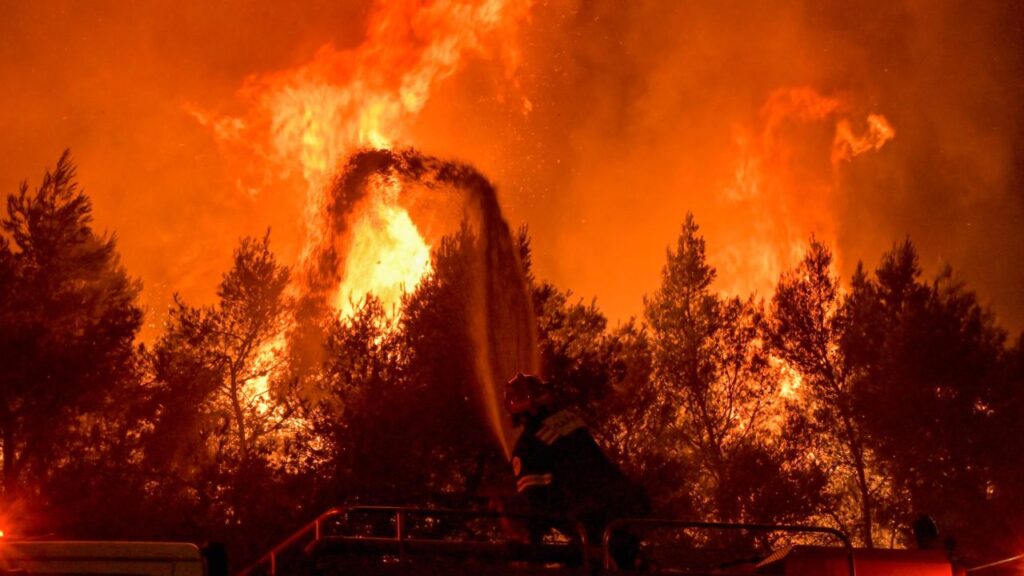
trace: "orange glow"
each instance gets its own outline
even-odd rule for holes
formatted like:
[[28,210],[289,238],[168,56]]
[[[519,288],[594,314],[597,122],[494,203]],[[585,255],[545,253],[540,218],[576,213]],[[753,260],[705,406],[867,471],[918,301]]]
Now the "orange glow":
[[[286,71],[250,77],[240,93],[250,112],[242,117],[218,116],[191,108],[192,116],[211,129],[221,145],[246,151],[249,163],[266,163],[280,178],[298,172],[307,184],[302,267],[307,266],[315,250],[336,240],[328,237],[325,215],[329,199],[326,193],[340,162],[358,148],[391,148],[395,143],[410,144],[409,127],[428,101],[435,86],[456,72],[466,54],[488,55],[484,39],[514,33],[515,23],[526,15],[531,2],[520,0],[438,0],[431,2],[383,2],[375,5],[364,42],[355,50],[339,50],[330,44],[323,46],[309,63]],[[370,202],[352,224],[347,253],[342,254],[341,281],[334,303],[343,315],[352,312],[352,304],[372,292],[393,308],[398,302],[402,289],[413,289],[429,268],[429,247],[405,208],[398,203],[398,182],[379,179],[370,184]],[[503,60],[514,66],[516,59],[513,43],[501,43]]]
[[334,305],[344,317],[350,315],[367,294],[376,294],[387,310],[397,310],[403,292],[412,290],[431,268],[430,249],[406,210],[396,203],[401,184],[396,178],[378,178],[371,190],[368,206],[354,221],[351,232],[352,240],[346,260],[342,283],[338,290]]
[[[803,256],[809,238],[813,236],[834,249],[836,263],[840,262],[839,231],[840,170],[843,164],[862,154],[878,150],[895,137],[895,130],[881,114],[867,114],[865,131],[855,132],[850,104],[839,98],[824,95],[809,87],[774,90],[761,108],[759,129],[752,134],[741,128],[735,140],[740,153],[732,183],[724,187],[722,196],[731,206],[748,210],[755,225],[752,233],[714,253],[711,260],[719,265],[722,289],[729,293],[769,295],[782,272],[794,266]],[[830,143],[815,135],[824,127],[833,133]]]
[[279,375],[284,364],[283,355],[286,343],[285,336],[285,329],[281,329],[272,339],[262,344],[256,352],[252,367],[250,378],[244,382],[242,392],[245,396],[246,405],[253,406],[259,412],[264,414],[272,410],[274,405],[272,401],[270,385],[274,377]]
[[[360,146],[413,146],[431,155],[469,162],[497,184],[510,225],[528,224],[534,236],[536,275],[597,303],[613,322],[641,313],[643,295],[656,289],[664,254],[687,210],[701,223],[722,288],[738,292],[754,287],[765,296],[775,271],[790,261],[791,243],[804,243],[812,231],[840,254],[839,272],[848,277],[857,259],[872,261],[897,239],[912,237],[925,263],[948,263],[987,299],[1014,334],[1024,326],[1023,268],[1012,264],[1024,237],[1019,196],[1020,59],[1012,48],[1020,37],[1012,9],[977,10],[965,5],[797,3],[756,7],[684,2],[531,2],[527,0],[372,0],[204,3],[182,0],[176,10],[147,2],[124,9],[115,3],[19,3],[0,24],[10,54],[0,74],[7,88],[0,116],[12,137],[0,143],[0,182],[9,194],[70,146],[84,187],[94,202],[97,228],[117,233],[124,265],[145,284],[142,302],[149,310],[144,340],[160,336],[162,315],[175,292],[191,304],[209,305],[238,238],[273,229],[277,254],[301,279],[303,257],[319,240],[322,191],[305,180],[328,181],[339,159]],[[417,222],[431,244],[430,228]]]
[[778,371],[780,379],[779,396],[785,399],[795,399],[799,397],[803,382],[803,378],[800,372],[783,360],[773,356],[769,359],[771,363]]
[[[369,18],[365,40],[354,50],[340,50],[325,44],[309,62],[293,69],[249,77],[239,93],[247,108],[243,116],[219,116],[191,107],[192,116],[210,129],[220,145],[240,155],[248,174],[250,166],[258,166],[256,184],[242,183],[245,191],[258,196],[260,182],[286,179],[299,174],[306,188],[301,249],[293,288],[300,294],[326,298],[341,317],[350,316],[368,293],[377,296],[388,311],[398,311],[403,292],[414,289],[431,268],[429,243],[410,214],[399,177],[378,174],[367,179],[356,199],[334,189],[342,164],[358,150],[417,145],[409,130],[439,84],[454,74],[468,54],[489,57],[496,53],[511,71],[519,61],[513,41],[517,24],[530,10],[531,0],[435,0],[430,2],[404,1],[376,3]],[[497,369],[486,363],[479,369],[483,383],[491,382]],[[492,389],[486,387],[484,403],[495,414],[498,407]],[[505,440],[499,417],[490,418],[499,440]],[[266,395],[267,377],[256,382]],[[434,213],[425,215],[430,222],[439,218]]]
[[876,114],[869,114],[867,118],[867,131],[859,136],[853,133],[849,120],[845,119],[840,120],[836,126],[836,133],[833,147],[832,160],[835,165],[841,161],[849,161],[854,157],[869,151],[879,150],[884,144],[895,137],[895,131],[884,116]]

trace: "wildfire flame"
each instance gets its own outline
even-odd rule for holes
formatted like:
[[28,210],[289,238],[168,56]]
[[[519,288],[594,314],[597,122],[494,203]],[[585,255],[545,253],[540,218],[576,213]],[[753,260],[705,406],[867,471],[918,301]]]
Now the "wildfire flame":
[[351,235],[353,239],[346,260],[342,284],[338,290],[334,306],[345,316],[350,315],[367,294],[373,293],[386,305],[397,305],[405,289],[416,286],[430,268],[430,246],[426,243],[406,210],[396,203],[402,184],[395,178],[375,178],[367,208],[353,223]]
[[[286,71],[249,77],[240,93],[249,111],[244,117],[222,117],[192,108],[195,118],[211,129],[221,145],[248,151],[247,159],[271,167],[279,178],[299,173],[307,184],[303,265],[307,265],[317,248],[330,243],[325,218],[328,185],[340,161],[359,148],[389,148],[396,142],[409,143],[408,129],[428,101],[434,86],[457,72],[466,54],[491,55],[491,43],[512,74],[519,60],[514,43],[509,41],[516,33],[516,24],[528,14],[531,0],[437,0],[430,2],[400,1],[378,2],[369,18],[367,36],[358,48],[342,51],[325,44],[308,63]],[[395,306],[403,289],[412,289],[430,269],[429,245],[398,200],[397,182],[379,181],[380,188],[369,194],[375,204],[366,207],[351,228],[350,250],[343,260],[343,281],[334,300],[342,314],[351,313],[353,301],[372,291],[388,306]]]
[[[826,96],[809,87],[777,90],[768,97],[760,112],[760,130],[751,135],[749,130],[739,129],[736,140],[740,155],[733,182],[724,187],[722,197],[747,220],[756,223],[754,233],[733,243],[713,257],[720,265],[724,291],[741,294],[753,292],[770,293],[781,272],[792,267],[803,257],[809,237],[813,236],[838,250],[837,201],[840,191],[840,170],[843,164],[862,154],[879,150],[895,136],[895,130],[883,115],[872,113],[867,115],[863,132],[857,131],[851,116],[851,105],[841,98]],[[793,130],[811,131],[823,124],[832,126],[832,142],[817,141],[802,131],[794,138]],[[835,263],[841,259],[837,251]]]
[[868,131],[860,136],[855,135],[849,121],[845,119],[840,120],[836,127],[836,131],[832,155],[832,161],[835,166],[842,161],[849,161],[854,157],[869,151],[879,150],[885,143],[894,138],[896,132],[885,118],[877,114],[869,114],[867,118]]

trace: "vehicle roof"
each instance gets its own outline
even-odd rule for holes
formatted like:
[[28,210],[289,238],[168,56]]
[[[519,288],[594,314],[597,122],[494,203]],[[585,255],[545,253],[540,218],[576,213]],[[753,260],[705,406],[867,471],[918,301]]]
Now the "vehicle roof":
[[0,558],[11,559],[78,559],[87,557],[94,559],[118,559],[129,560],[136,559],[178,561],[201,561],[201,552],[195,544],[176,542],[110,541],[0,541]]

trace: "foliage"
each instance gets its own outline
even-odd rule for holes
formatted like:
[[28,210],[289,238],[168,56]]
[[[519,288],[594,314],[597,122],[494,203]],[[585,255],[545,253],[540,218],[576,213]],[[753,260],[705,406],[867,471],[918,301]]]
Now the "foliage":
[[[646,318],[650,327],[653,355],[653,372],[647,409],[657,416],[651,424],[652,437],[660,438],[686,470],[684,476],[694,510],[698,515],[729,521],[781,522],[811,515],[819,504],[814,491],[820,481],[815,469],[799,461],[797,452],[787,448],[784,431],[789,427],[788,418],[779,399],[779,374],[772,366],[761,337],[762,311],[753,300],[724,299],[710,291],[716,272],[706,261],[704,241],[692,216],[688,215],[674,251],[669,250],[660,289],[645,301]],[[790,489],[798,489],[805,496],[798,501],[778,497]]]
[[471,499],[480,491],[485,475],[506,473],[499,445],[485,419],[474,356],[476,352],[468,335],[470,275],[478,238],[466,227],[457,234],[445,239],[433,255],[432,271],[404,300],[399,318],[389,317],[377,299],[367,298],[353,316],[335,321],[328,333],[327,356],[319,387],[322,398],[312,411],[314,433],[327,440],[319,459],[326,463],[336,499],[372,498],[423,503],[441,498]]
[[768,336],[775,353],[801,375],[804,389],[803,396],[815,434],[815,452],[827,468],[833,481],[830,487],[831,495],[839,501],[831,513],[841,527],[855,526],[862,544],[873,547],[875,499],[883,481],[873,466],[873,456],[866,443],[862,422],[854,406],[854,375],[858,367],[840,345],[847,329],[837,277],[833,273],[831,252],[822,244],[813,240],[801,264],[781,278],[772,301],[771,320]]
[[292,303],[285,294],[290,271],[278,263],[269,248],[269,232],[260,239],[244,237],[234,255],[233,264],[218,287],[218,302],[212,307],[193,307],[176,298],[164,336],[155,344],[151,359],[152,380],[145,389],[151,425],[143,437],[142,450],[147,465],[165,474],[166,481],[149,485],[150,500],[157,503],[175,502],[186,523],[180,530],[232,542],[262,538],[267,545],[267,526],[258,520],[274,510],[296,508],[269,497],[287,481],[279,472],[287,458],[282,452],[294,432],[298,388],[282,365],[284,337]]
[[1019,421],[1014,425],[1005,417],[1016,391],[1003,331],[996,326],[991,314],[945,269],[931,283],[923,282],[916,252],[909,240],[893,246],[870,276],[860,264],[846,292],[840,290],[827,247],[812,241],[804,261],[781,279],[773,299],[769,335],[774,351],[800,373],[803,383],[800,401],[806,406],[813,435],[810,445],[833,479],[828,488],[834,503],[830,512],[838,526],[857,525],[862,543],[875,546],[882,535],[891,544],[913,545],[909,526],[919,514],[931,514],[963,548],[961,555],[980,559],[1005,542],[1006,518],[995,513],[997,470],[1006,459],[1005,447],[1020,431]]
[[944,270],[930,283],[923,282],[916,252],[908,240],[886,253],[872,278],[858,269],[845,305],[848,329],[841,345],[847,356],[856,359],[855,409],[861,416],[867,439],[897,488],[882,509],[889,523],[908,526],[917,514],[927,511],[971,548],[979,547],[978,537],[995,530],[986,522],[992,466],[1005,457],[998,448],[1003,442],[992,442],[999,396],[1009,392],[1004,376],[1005,336],[973,294],[953,280],[951,270]]
[[127,275],[116,252],[116,237],[93,231],[91,202],[75,182],[75,167],[66,151],[33,192],[23,183],[18,193],[8,196],[2,227],[7,236],[0,244],[0,355],[4,360],[0,367],[0,439],[3,451],[3,493],[8,505],[44,490],[46,484],[75,464],[74,455],[65,449],[104,428],[89,426],[90,418],[118,397],[136,376],[134,340],[143,318],[136,300],[141,284]]
[[[143,315],[135,301],[140,287],[118,262],[115,237],[92,231],[90,200],[76,187],[74,169],[66,153],[37,189],[9,196],[0,243],[0,438],[6,519],[28,509],[50,529],[81,537],[222,540],[240,566],[319,511],[344,501],[471,505],[512,489],[511,475],[482,401],[473,301],[479,297],[483,239],[468,225],[442,242],[433,253],[432,270],[393,313],[369,295],[351,316],[319,318],[323,363],[299,366],[285,336],[296,329],[289,270],[271,253],[269,235],[241,240],[212,306],[195,307],[176,297],[165,331],[150,349],[133,345]],[[1024,448],[1024,334],[1011,345],[993,316],[948,269],[926,281],[911,242],[897,243],[870,273],[861,264],[845,286],[835,272],[829,248],[812,239],[802,263],[782,275],[770,302],[720,295],[697,223],[688,215],[675,245],[667,251],[660,287],[644,301],[644,316],[612,327],[598,306],[533,275],[528,232],[519,230],[519,254],[532,297],[541,369],[559,403],[583,414],[613,457],[649,490],[658,516],[766,522],[825,523],[853,532],[863,545],[912,545],[909,524],[920,514],[930,514],[959,545],[957,557],[980,561],[1013,550],[1012,531],[1024,516],[1024,469],[1016,457]]]

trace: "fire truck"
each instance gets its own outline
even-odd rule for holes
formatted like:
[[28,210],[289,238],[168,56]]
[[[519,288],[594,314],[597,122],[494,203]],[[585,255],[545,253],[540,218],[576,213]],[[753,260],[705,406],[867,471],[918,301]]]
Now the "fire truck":
[[[238,576],[337,575],[355,574],[373,576],[467,575],[493,576],[656,574],[678,574],[720,576],[759,574],[794,576],[959,576],[967,571],[955,568],[944,550],[856,549],[844,533],[828,527],[695,522],[672,519],[641,518],[616,520],[606,528],[602,542],[588,542],[584,527],[568,519],[480,510],[386,506],[351,506],[330,509],[272,549]],[[636,566],[616,567],[609,545],[615,532],[631,534],[639,548]],[[541,537],[525,540],[508,536],[510,522],[530,524]],[[786,542],[784,546],[758,551],[755,545]]]

